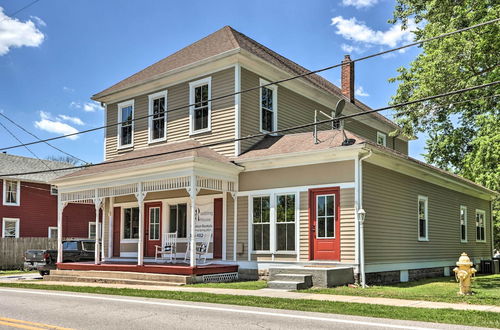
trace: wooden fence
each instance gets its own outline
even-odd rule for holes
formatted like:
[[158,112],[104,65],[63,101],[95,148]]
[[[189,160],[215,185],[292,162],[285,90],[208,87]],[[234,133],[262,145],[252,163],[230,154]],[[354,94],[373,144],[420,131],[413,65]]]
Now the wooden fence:
[[23,268],[24,256],[25,251],[31,249],[57,249],[57,239],[51,239],[44,237],[30,237],[26,238],[0,238],[0,270],[17,269]]

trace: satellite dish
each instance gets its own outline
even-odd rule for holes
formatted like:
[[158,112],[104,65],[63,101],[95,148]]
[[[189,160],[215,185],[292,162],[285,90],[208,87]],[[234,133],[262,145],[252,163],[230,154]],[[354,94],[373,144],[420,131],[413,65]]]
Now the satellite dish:
[[334,117],[336,118],[340,116],[345,106],[345,102],[346,103],[344,99],[340,99],[337,103],[335,108],[335,112]]

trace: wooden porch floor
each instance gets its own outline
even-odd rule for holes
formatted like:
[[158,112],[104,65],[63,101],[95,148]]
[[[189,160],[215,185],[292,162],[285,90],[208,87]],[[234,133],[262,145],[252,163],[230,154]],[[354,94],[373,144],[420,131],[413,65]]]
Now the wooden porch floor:
[[185,275],[204,275],[226,273],[238,272],[238,265],[210,264],[198,265],[192,268],[189,264],[183,263],[165,263],[159,264],[157,263],[145,262],[143,266],[140,266],[133,262],[115,261],[107,261],[97,265],[92,262],[83,262],[61,263],[57,263],[57,269],[64,270],[84,270],[107,271],[133,272],[162,274]]

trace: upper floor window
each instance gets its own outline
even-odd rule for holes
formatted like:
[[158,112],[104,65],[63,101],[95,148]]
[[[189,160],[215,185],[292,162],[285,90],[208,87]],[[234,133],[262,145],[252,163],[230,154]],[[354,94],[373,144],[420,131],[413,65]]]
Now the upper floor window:
[[211,77],[210,77],[189,83],[190,89],[190,135],[205,132],[211,131],[211,102],[209,101],[211,97]]
[[166,111],[167,107],[167,91],[164,91],[150,95],[149,96],[149,143],[153,142],[164,141],[166,138],[166,125],[167,115]]
[[133,146],[133,137],[134,121],[133,123],[134,115],[134,100],[131,100],[118,104],[118,118],[119,122],[118,129],[118,148]]
[[481,242],[486,242],[485,229],[485,211],[483,210],[476,209],[476,241]]
[[[269,132],[273,131],[277,129],[277,86],[271,85],[272,86],[261,87],[260,92],[260,130],[263,132]],[[260,85],[266,85],[270,82],[260,79]]]
[[428,241],[428,198],[425,196],[419,196],[418,199],[418,240],[423,241]]
[[466,243],[467,241],[467,207],[462,205],[460,207],[460,234],[461,242]]
[[51,195],[53,195],[57,196],[58,194],[58,189],[56,185],[51,185],[50,190]]
[[2,225],[2,237],[5,238],[17,238],[20,236],[19,229],[19,222],[20,220],[16,218],[3,218]]
[[377,132],[377,141],[376,141],[378,145],[381,145],[385,147],[387,146],[387,136],[386,134],[381,132]]
[[19,206],[20,204],[20,183],[19,181],[9,180],[3,180],[3,205],[14,206]]

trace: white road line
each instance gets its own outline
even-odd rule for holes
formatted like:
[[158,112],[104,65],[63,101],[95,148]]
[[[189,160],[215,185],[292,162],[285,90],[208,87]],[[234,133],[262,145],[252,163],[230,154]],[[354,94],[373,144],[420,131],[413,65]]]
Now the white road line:
[[321,321],[339,323],[344,323],[369,326],[402,329],[427,330],[433,328],[428,328],[409,326],[398,325],[383,323],[377,323],[364,321],[346,320],[336,319],[324,317],[319,317],[303,315],[296,315],[283,313],[243,310],[232,308],[227,308],[206,306],[179,304],[162,302],[120,298],[116,298],[97,296],[73,294],[58,293],[43,291],[35,291],[11,289],[0,289],[0,292],[11,292],[44,295],[49,295],[63,297],[79,298],[99,300],[120,302],[133,303],[183,308],[205,310],[246,314],[260,315],[308,320]]

